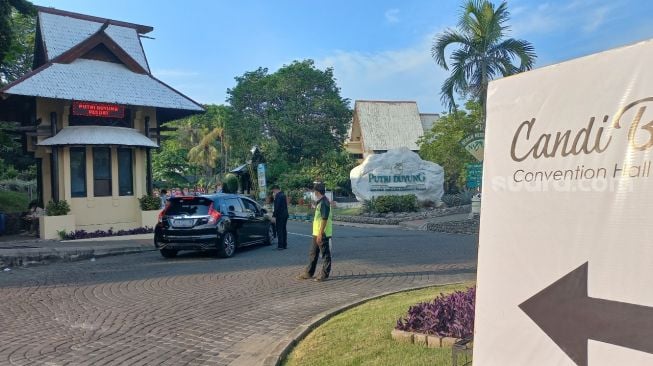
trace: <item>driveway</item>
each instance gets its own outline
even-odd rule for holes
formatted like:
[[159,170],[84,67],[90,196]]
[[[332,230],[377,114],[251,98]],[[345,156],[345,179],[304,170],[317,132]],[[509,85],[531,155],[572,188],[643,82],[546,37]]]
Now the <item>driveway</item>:
[[208,255],[187,252],[172,260],[165,260],[156,252],[100,258],[96,260],[22,268],[0,273],[0,364],[25,365],[257,365],[294,330],[317,314],[366,297],[414,287],[475,280],[477,237],[395,229],[334,227],[335,234],[332,278],[322,283],[295,280],[307,261],[310,228],[308,223],[290,222],[289,249],[284,251],[262,246],[243,249],[230,259],[216,259]]

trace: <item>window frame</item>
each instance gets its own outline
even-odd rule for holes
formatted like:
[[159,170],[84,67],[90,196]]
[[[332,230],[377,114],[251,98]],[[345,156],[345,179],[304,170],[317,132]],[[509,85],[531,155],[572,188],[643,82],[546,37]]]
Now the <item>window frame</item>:
[[[119,196],[134,196],[134,150],[131,148],[126,147],[122,148],[117,148],[118,172],[118,186]],[[129,155],[129,171],[130,173],[129,190],[126,192],[123,191],[122,180],[121,157],[121,153],[125,153],[126,151]]]
[[[93,177],[94,197],[111,197],[113,194],[112,179],[113,181],[112,172],[112,152],[110,147],[99,146],[95,146],[92,148],[93,160]],[[96,163],[96,155],[98,151],[108,151],[108,167],[109,173],[108,178],[102,177],[98,179],[98,171]],[[98,193],[98,181],[103,182],[108,181],[108,192]]]
[[[86,147],[70,147],[69,152],[70,157],[69,161],[70,169],[70,190],[72,198],[83,198],[87,197],[88,193],[87,179],[86,152]],[[74,185],[73,185],[75,173],[78,170],[73,167],[73,156],[77,154],[81,154],[82,158],[80,169],[82,173],[83,179],[83,192],[77,193],[74,189]]]
[[[241,203],[245,211],[243,212],[251,212],[257,215],[260,213],[260,209],[257,203],[252,200],[248,199],[249,198],[240,197]],[[255,211],[253,211],[248,208],[246,203],[252,204],[255,209]]]

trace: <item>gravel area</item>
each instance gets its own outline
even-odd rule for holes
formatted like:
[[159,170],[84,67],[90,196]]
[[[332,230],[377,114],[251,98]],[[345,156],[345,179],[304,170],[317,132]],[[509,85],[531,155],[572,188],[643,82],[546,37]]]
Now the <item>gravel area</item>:
[[455,221],[451,221],[435,223],[428,223],[426,227],[428,231],[433,231],[438,232],[456,234],[479,234],[479,225],[480,221],[479,216],[475,216],[474,218],[470,219]]

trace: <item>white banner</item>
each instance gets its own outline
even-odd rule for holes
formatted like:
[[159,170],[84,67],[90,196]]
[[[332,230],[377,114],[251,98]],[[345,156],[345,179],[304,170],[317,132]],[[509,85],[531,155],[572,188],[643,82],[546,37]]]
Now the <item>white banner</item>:
[[474,364],[482,366],[504,365],[653,365],[653,181],[651,163],[653,156],[653,41],[648,41],[493,81],[489,87],[484,166],[474,350]]

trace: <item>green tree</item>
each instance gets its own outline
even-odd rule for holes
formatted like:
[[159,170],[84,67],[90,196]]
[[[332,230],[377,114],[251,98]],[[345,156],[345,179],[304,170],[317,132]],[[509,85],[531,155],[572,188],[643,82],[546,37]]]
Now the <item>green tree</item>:
[[[503,1],[497,8],[489,0],[467,0],[462,9],[456,30],[448,29],[436,37],[432,49],[432,55],[437,63],[446,70],[450,69],[445,54],[445,49],[452,44],[459,47],[451,53],[451,75],[444,82],[441,89],[441,98],[450,111],[456,109],[454,94],[457,93],[477,99],[485,112],[487,86],[489,81],[498,76],[506,76],[532,69],[536,56],[532,44],[526,41],[506,37],[509,28],[506,24],[509,19],[507,3]],[[519,60],[519,67],[513,64],[514,60]]]
[[186,177],[192,175],[193,171],[188,162],[188,150],[181,146],[178,140],[169,136],[162,141],[160,149],[153,154],[152,161],[153,179],[159,183],[167,187],[178,186],[184,186],[188,184]]
[[[23,24],[26,21],[20,15],[32,17],[36,14],[36,10],[30,1],[22,0],[0,0],[0,65],[4,70],[4,65],[10,64],[12,58],[17,57],[13,53],[17,52],[18,47],[17,43],[22,43],[21,37],[25,35]],[[35,29],[32,26],[31,31]],[[6,59],[9,54],[9,60]],[[33,46],[33,37],[32,44]]]
[[0,85],[13,81],[32,70],[34,50],[35,38],[36,18],[31,15],[24,15],[16,11],[12,11],[10,19],[11,27],[13,31],[10,45],[6,51],[4,57],[0,63]]
[[240,163],[247,161],[251,155],[250,150],[252,146],[257,145],[261,146],[265,144],[265,127],[268,115],[266,101],[270,99],[267,94],[269,90],[267,86],[269,77],[267,68],[259,68],[255,71],[247,72],[241,76],[235,77],[236,87],[227,90],[229,104],[232,109],[232,116],[225,121],[225,133],[229,141],[229,153],[232,160]]
[[314,180],[319,180],[324,182],[327,189],[335,191],[351,191],[350,180],[349,173],[357,165],[346,151],[342,150],[334,150],[329,152],[323,157],[317,160],[309,167],[304,171]]
[[476,131],[482,127],[482,110],[479,102],[467,102],[464,110],[456,110],[443,116],[418,142],[420,147],[419,154],[422,159],[437,163],[444,169],[445,177],[445,182],[444,186],[445,192],[457,192],[465,187],[465,164],[475,162],[474,157],[466,151],[460,142],[466,136]]
[[[296,61],[283,67],[273,74],[268,74],[267,69],[261,68],[237,78],[237,85],[228,91],[228,101],[234,110],[235,120],[240,126],[241,140],[243,144],[257,144],[262,145],[265,140],[274,140],[278,145],[280,150],[291,163],[296,164],[304,160],[311,160],[322,156],[328,152],[340,148],[347,132],[351,117],[351,112],[348,106],[348,100],[341,97],[333,75],[333,69],[318,70],[311,59],[300,62]],[[228,129],[227,135],[231,136],[232,130]],[[239,148],[244,149],[246,145]]]
[[230,108],[226,106],[212,105],[205,105],[205,113],[166,123],[166,125],[176,130],[167,132],[161,147],[153,157],[153,174],[155,179],[174,185],[189,185],[188,177],[194,177],[202,185],[206,186],[213,185],[216,179],[216,175],[221,171],[226,171],[228,164],[226,160],[228,147],[224,127],[231,115]]

